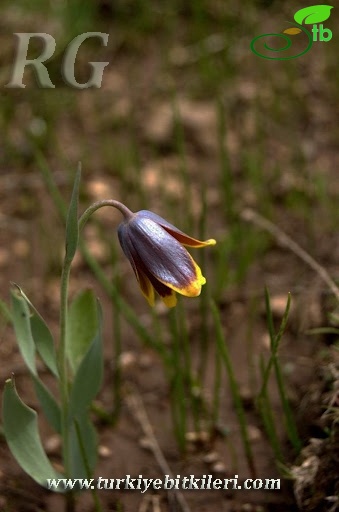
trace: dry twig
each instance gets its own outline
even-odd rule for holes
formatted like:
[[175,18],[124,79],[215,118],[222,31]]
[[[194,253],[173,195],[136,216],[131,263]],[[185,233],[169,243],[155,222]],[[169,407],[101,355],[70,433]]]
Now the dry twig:
[[[126,398],[127,404],[131,413],[138,422],[145,436],[149,442],[149,446],[156,460],[164,475],[167,474],[170,478],[174,478],[171,470],[166,460],[154,434],[152,426],[148,418],[141,396],[135,387],[129,384],[128,386]],[[183,512],[191,512],[189,507],[182,493],[178,489],[173,489],[168,492],[168,497],[170,504],[171,510],[175,512],[176,508],[176,502],[178,503],[182,511]]]
[[245,209],[240,215],[243,220],[250,222],[267,231],[276,239],[281,246],[286,247],[294,253],[314,270],[328,286],[338,301],[339,301],[339,289],[324,267],[323,267],[317,262],[303,249],[290,237],[274,224],[253,210],[251,209]]

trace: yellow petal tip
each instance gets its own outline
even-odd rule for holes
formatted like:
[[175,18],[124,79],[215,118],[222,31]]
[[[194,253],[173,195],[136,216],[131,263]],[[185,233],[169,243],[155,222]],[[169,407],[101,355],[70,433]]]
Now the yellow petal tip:
[[168,308],[172,308],[176,306],[177,302],[177,298],[174,292],[173,294],[162,297],[161,298],[164,303]]

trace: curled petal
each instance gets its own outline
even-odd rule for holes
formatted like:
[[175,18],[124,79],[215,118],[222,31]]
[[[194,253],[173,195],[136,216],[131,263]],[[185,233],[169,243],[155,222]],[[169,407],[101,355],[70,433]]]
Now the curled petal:
[[205,241],[201,241],[191,237],[183,232],[167,221],[160,216],[154,213],[147,210],[140,210],[136,215],[141,214],[143,218],[149,219],[155,223],[160,225],[164,229],[172,236],[182,244],[186,246],[198,248],[216,244],[216,239],[210,239]]

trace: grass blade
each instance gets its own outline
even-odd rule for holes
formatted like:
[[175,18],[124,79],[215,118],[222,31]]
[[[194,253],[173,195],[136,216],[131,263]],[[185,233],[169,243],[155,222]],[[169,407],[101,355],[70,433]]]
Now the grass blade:
[[244,409],[240,395],[238,385],[236,381],[230,356],[228,350],[226,341],[223,333],[222,326],[218,309],[214,301],[211,301],[211,306],[216,332],[216,336],[217,348],[226,370],[229,380],[230,388],[237,416],[240,428],[240,432],[247,461],[250,472],[254,478],[256,473],[255,468],[253,454],[248,435],[246,418]]

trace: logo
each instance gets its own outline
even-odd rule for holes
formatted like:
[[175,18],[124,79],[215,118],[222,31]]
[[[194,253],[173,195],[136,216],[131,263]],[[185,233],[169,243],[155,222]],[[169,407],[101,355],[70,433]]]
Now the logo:
[[[310,50],[314,42],[326,42],[330,41],[332,37],[332,33],[330,29],[324,27],[323,22],[327,20],[330,16],[330,12],[333,6],[325,5],[314,5],[298,10],[294,15],[295,22],[288,22],[292,27],[287,28],[281,33],[273,33],[263,34],[256,37],[251,41],[250,47],[253,53],[259,57],[271,60],[290,60],[302,56]],[[305,35],[302,39],[303,47],[298,49],[296,54],[292,53],[292,40],[290,36],[296,36],[301,34]],[[278,47],[270,41],[270,45],[262,39],[265,38],[275,38],[277,42],[284,42],[283,46]],[[284,57],[278,55],[266,54],[267,52],[275,52],[275,54],[286,52]],[[312,28],[307,29],[303,24],[308,25],[312,25]],[[306,34],[306,49],[305,46],[305,36]],[[299,42],[295,45],[299,46]],[[266,50],[266,53],[261,52]]]

